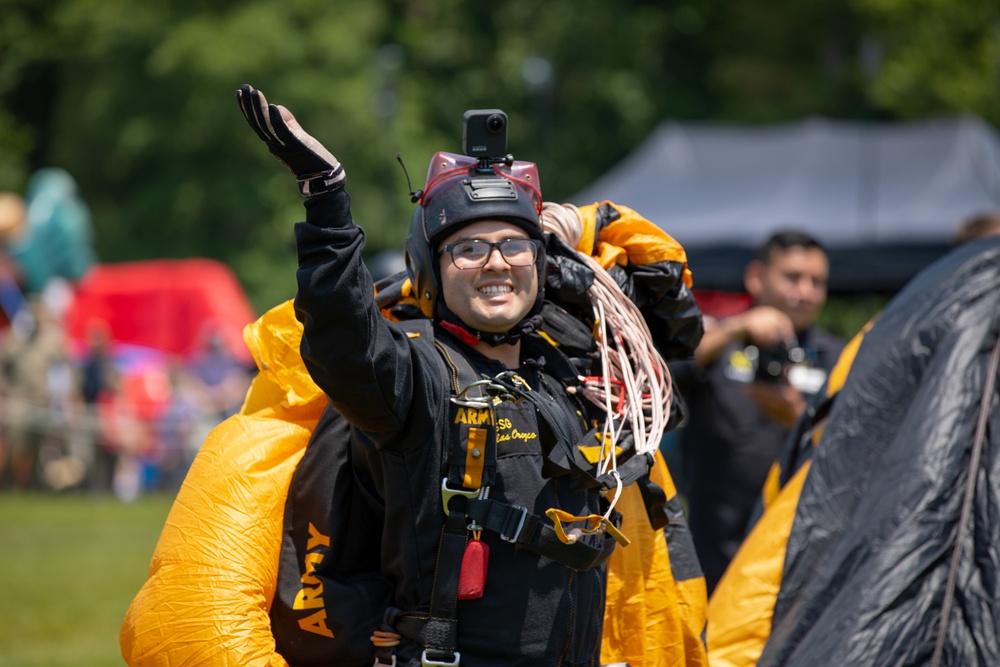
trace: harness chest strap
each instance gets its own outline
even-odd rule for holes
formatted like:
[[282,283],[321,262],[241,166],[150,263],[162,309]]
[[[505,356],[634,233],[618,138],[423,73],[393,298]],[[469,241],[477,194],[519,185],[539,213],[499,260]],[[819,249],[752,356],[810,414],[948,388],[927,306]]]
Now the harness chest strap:
[[[576,570],[587,570],[603,563],[614,549],[614,543],[606,538],[599,548],[583,542],[572,542],[562,529],[562,521],[582,521],[592,526],[587,532],[594,532],[593,517],[575,517],[552,509],[547,514],[555,527],[521,507],[488,498],[488,489],[493,484],[496,467],[496,439],[488,437],[489,430],[477,426],[497,427],[493,407],[497,402],[482,389],[484,382],[475,372],[465,355],[445,340],[435,339],[435,345],[448,367],[453,391],[452,403],[467,407],[462,420],[466,422],[446,449],[447,476],[442,484],[442,501],[447,515],[451,498],[457,494],[467,498],[465,514],[472,522],[470,528],[491,530],[502,538]],[[548,398],[519,386],[510,386],[509,393],[532,404],[545,420],[557,429],[556,438],[569,451],[572,447],[572,434]],[[563,383],[575,376],[571,364],[547,345],[544,349],[546,364]],[[648,457],[633,457],[626,465],[628,476],[621,483],[628,485],[647,472],[650,464]],[[628,541],[611,522],[602,521],[600,527],[608,530],[608,534],[624,546]],[[573,467],[593,482],[600,482],[608,488],[614,484],[609,478],[597,480],[580,467]]]
[[[496,419],[493,408],[498,400],[484,394],[482,385],[500,386],[477,375],[464,355],[445,341],[436,339],[434,343],[449,369],[449,378],[454,394],[451,402],[465,406],[456,417],[462,422],[459,437],[453,438],[446,450],[445,466],[449,486],[453,489],[473,490],[494,485],[496,470],[496,439],[488,437],[489,429],[496,429]],[[554,445],[543,453],[548,463],[576,477],[582,488],[616,488],[619,483],[624,487],[647,476],[653,464],[652,455],[629,456],[619,465],[617,478],[610,475],[595,476],[592,472],[594,461],[588,459],[588,450],[594,448],[585,445],[587,434],[580,442],[552,399],[545,394],[514,383],[504,389],[509,394],[532,405],[553,434]],[[542,383],[555,393],[571,385],[576,376],[573,366],[555,347],[546,344],[541,350],[547,372],[552,372],[556,380],[550,380],[543,376]],[[620,443],[632,451],[631,439],[627,434]],[[591,431],[600,438],[600,429]],[[469,397],[470,392],[479,396]]]
[[[446,472],[442,484],[442,500],[446,516],[439,543],[428,616],[405,614],[393,609],[387,611],[386,622],[402,635],[419,642],[425,647],[422,662],[426,665],[458,665],[460,657],[457,647],[457,603],[463,560],[468,542],[469,520],[472,528],[491,530],[504,539],[576,570],[588,570],[605,562],[614,549],[615,540],[605,533],[599,548],[582,541],[567,543],[557,530],[523,508],[487,498],[488,489],[494,481],[496,469],[496,441],[488,437],[488,430],[469,424],[467,429],[462,429],[463,437],[452,438],[449,423],[445,437],[443,463]],[[480,381],[465,356],[443,341],[435,339],[434,343],[446,364],[453,393],[452,402]],[[492,412],[491,399],[483,392],[471,406]],[[480,419],[479,424],[494,426],[495,417]],[[454,496],[459,496],[462,507],[451,507]],[[616,529],[608,533],[621,535]]]
[[[600,547],[581,541],[567,542],[560,538],[559,531],[537,516],[529,513],[526,508],[488,499],[468,499],[465,514],[477,524],[500,535],[501,539],[516,544],[575,570],[584,571],[597,567],[609,558],[616,544],[616,534],[628,543],[615,526],[609,523],[604,526],[608,531],[602,538]],[[582,518],[568,515],[559,515],[561,520]]]
[[486,529],[495,531],[505,540],[515,543],[577,570],[588,570],[605,562],[615,548],[615,539],[604,534],[600,549],[580,541],[569,544],[562,542],[553,528],[523,508],[492,500],[459,496],[456,505],[466,504],[464,513],[459,506],[453,506],[445,521],[439,543],[429,612],[426,616],[402,613],[390,609],[385,622],[402,635],[419,642],[425,647],[422,659],[423,665],[459,665],[460,655],[457,649],[457,608],[459,581],[468,535],[467,517]]

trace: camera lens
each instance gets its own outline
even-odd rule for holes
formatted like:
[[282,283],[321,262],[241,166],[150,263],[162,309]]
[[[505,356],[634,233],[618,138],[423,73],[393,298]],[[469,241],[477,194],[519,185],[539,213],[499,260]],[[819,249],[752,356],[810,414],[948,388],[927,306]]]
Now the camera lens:
[[492,134],[498,134],[504,130],[506,122],[506,120],[502,115],[496,114],[491,114],[486,121],[486,129]]

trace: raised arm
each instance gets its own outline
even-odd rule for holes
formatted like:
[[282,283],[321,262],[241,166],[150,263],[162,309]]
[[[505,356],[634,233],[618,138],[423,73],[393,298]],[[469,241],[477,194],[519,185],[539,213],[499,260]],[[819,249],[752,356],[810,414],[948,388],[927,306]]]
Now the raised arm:
[[334,155],[304,130],[286,107],[269,104],[262,93],[245,84],[236,93],[240,107],[250,126],[273,154],[294,174],[305,201],[306,222],[296,224],[295,233],[299,261],[296,315],[305,327],[300,351],[313,380],[323,389],[337,409],[354,425],[371,434],[375,442],[400,430],[413,400],[413,354],[404,332],[383,319],[374,301],[374,284],[362,260],[365,233],[352,219],[344,169]]

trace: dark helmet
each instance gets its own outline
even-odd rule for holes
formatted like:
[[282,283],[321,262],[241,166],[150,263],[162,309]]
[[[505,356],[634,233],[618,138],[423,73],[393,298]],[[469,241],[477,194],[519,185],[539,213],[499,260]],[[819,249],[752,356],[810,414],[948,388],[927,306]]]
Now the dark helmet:
[[[545,241],[539,217],[542,205],[537,169],[534,163],[520,161],[492,164],[492,171],[483,171],[477,158],[444,152],[437,152],[429,165],[426,184],[412,218],[406,246],[406,263],[413,295],[426,317],[441,318],[443,305],[438,303],[440,280],[437,249],[440,242],[456,230],[479,220],[495,220],[512,223],[525,230],[530,237]],[[540,308],[543,282],[544,256],[539,256],[539,294],[535,310]]]

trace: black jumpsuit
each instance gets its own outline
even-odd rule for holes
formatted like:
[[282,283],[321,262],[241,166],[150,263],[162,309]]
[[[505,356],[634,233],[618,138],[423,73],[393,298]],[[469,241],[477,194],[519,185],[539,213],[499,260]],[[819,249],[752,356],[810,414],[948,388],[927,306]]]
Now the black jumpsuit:
[[[382,571],[395,588],[395,605],[406,612],[426,614],[430,601],[438,543],[445,518],[441,497],[443,445],[452,416],[447,368],[432,339],[449,335],[428,325],[419,336],[383,318],[375,304],[373,283],[362,261],[364,233],[351,219],[349,195],[343,189],[306,200],[307,221],[295,227],[299,262],[296,313],[304,325],[302,356],[312,377],[351,424],[359,478],[383,504],[385,520],[382,547]],[[605,590],[604,566],[579,572],[484,532],[482,538],[490,549],[484,597],[458,602],[458,647],[464,665],[597,665],[599,661]],[[539,516],[552,506],[580,516],[599,511],[596,494],[579,490],[569,475],[543,476],[543,446],[552,433],[529,402],[497,406],[497,476],[489,497],[520,505]],[[544,394],[580,438],[584,425],[577,406],[546,373],[543,363],[533,363],[545,341],[529,335],[522,344],[522,375],[532,389]],[[506,368],[465,346],[463,352],[477,374],[495,375]],[[396,652],[401,664],[419,659],[422,646],[405,639]]]

